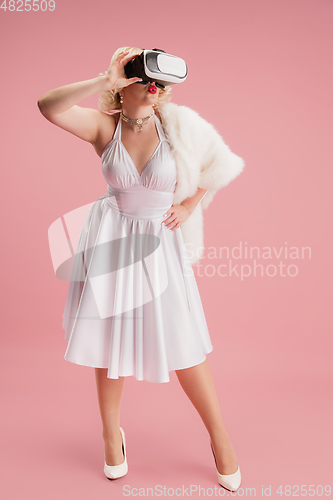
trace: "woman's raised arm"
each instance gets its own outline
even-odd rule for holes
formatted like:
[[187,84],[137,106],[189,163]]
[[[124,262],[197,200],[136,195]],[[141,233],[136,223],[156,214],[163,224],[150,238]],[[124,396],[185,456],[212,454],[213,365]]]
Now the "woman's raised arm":
[[51,90],[40,97],[37,103],[40,111],[44,117],[54,124],[88,142],[94,144],[99,136],[99,132],[104,122],[105,114],[98,110],[90,108],[86,108],[76,105],[81,101],[99,92],[125,87],[142,79],[135,77],[127,80],[124,71],[124,67],[130,59],[136,56],[131,55],[127,57],[128,51],[120,55],[105,74],[92,79],[70,84]]

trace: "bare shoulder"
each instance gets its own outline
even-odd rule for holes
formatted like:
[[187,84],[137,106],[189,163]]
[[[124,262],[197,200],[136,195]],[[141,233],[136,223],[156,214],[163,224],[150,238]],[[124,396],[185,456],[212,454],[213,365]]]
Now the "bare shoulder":
[[96,139],[94,143],[92,144],[98,156],[101,157],[103,151],[108,143],[112,140],[118,121],[119,117],[119,113],[112,114],[108,114],[98,110],[95,112],[99,113],[98,120],[98,131]]
[[115,129],[115,120],[113,116],[96,109],[83,107],[75,104],[65,111],[59,112],[50,111],[41,99],[38,103],[39,110],[47,120],[59,127],[69,132],[83,140],[92,144],[98,154],[109,141],[113,134]]

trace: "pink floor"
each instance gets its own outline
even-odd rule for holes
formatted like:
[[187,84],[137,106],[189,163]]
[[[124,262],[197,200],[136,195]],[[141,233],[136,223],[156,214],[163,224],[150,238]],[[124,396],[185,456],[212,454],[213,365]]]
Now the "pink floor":
[[[160,488],[166,487],[162,497],[190,495],[192,486],[192,497],[231,495],[218,486],[208,435],[199,417],[179,385],[175,372],[171,372],[171,382],[166,384],[154,384],[136,381],[132,376],[125,381],[122,409],[121,425],[126,432],[129,473],[117,481],[108,481],[103,474],[103,445],[93,369],[65,362],[62,358],[66,341],[54,335],[54,345],[21,345],[20,351],[8,342],[1,352],[2,382],[2,405],[7,411],[1,413],[3,436],[1,446],[2,489],[5,493],[4,499],[45,500],[124,498],[129,491],[148,496],[148,487],[153,488],[155,497]],[[243,347],[238,354],[237,347],[229,341],[225,345],[226,355],[215,350],[208,357],[221,404],[221,411],[241,468],[242,484],[236,495],[262,497],[262,487],[271,489],[271,498],[281,498],[276,492],[280,485],[286,493],[289,485],[296,494],[298,485],[314,485],[314,489],[329,484],[332,478],[331,455],[333,437],[331,427],[331,378],[327,372],[327,365],[315,356],[303,355],[296,357],[285,352],[266,353],[265,358],[256,348]]]

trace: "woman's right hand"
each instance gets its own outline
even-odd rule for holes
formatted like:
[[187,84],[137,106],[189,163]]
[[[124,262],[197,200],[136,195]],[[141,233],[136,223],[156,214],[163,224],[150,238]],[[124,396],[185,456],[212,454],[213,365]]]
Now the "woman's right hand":
[[108,71],[105,72],[105,75],[109,82],[107,86],[109,90],[113,90],[125,87],[142,80],[142,78],[136,77],[131,78],[127,79],[125,73],[124,68],[127,63],[132,59],[136,57],[136,55],[126,55],[130,52],[128,50],[117,57],[114,62],[111,66]]
[[105,126],[110,130],[110,117],[106,114],[99,110],[79,106],[77,103],[91,96],[104,91],[122,88],[142,80],[138,77],[127,79],[124,71],[124,67],[135,55],[129,55],[129,50],[118,56],[107,72],[101,73],[98,77],[83,81],[73,83],[59,87],[48,92],[40,97],[37,104],[40,111],[50,122],[92,144],[97,147],[96,151],[101,149],[101,137],[105,138]]

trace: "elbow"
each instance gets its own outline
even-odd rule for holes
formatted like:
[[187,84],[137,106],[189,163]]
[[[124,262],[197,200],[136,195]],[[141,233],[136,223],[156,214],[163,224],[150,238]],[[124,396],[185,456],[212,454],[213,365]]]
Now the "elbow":
[[39,111],[43,114],[44,109],[43,104],[43,100],[40,98],[37,102],[37,104]]
[[37,104],[38,108],[42,115],[46,118],[49,116],[47,112],[47,106],[43,98],[39,98],[41,99],[38,99]]

